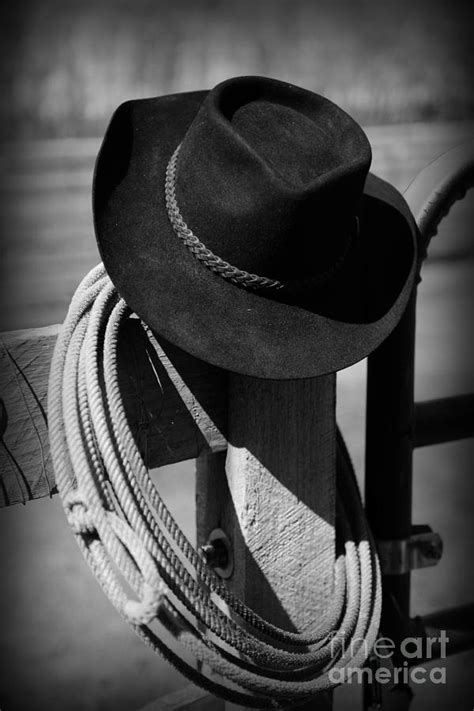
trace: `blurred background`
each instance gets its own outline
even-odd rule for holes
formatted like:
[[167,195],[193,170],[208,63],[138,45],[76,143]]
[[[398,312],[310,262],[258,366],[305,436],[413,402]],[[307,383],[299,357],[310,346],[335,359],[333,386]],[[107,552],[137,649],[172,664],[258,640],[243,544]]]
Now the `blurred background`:
[[462,119],[472,115],[472,4],[443,0],[381,1],[361,0],[240,0],[176,0],[172,3],[161,0],[45,0],[38,2],[3,3],[3,73],[2,132],[6,138],[48,138],[101,135],[113,108],[126,99],[210,87],[231,75],[259,73],[294,82],[330,97],[364,124]]
[[[373,170],[403,190],[425,164],[452,146],[473,137],[474,103],[472,84],[474,10],[472,3],[438,0],[175,0],[171,3],[160,0],[21,0],[1,3],[0,208],[1,234],[0,331],[60,323],[78,281],[99,260],[93,233],[90,198],[93,163],[110,115],[119,103],[129,99],[211,87],[231,75],[258,74],[289,81],[327,96],[355,117],[366,130],[373,146]],[[2,582],[0,589],[0,708],[4,711],[92,711],[133,709],[182,685],[182,679],[154,656],[117,616],[83,562],[57,500],[42,500],[0,511],[0,547]],[[433,244],[420,291],[417,352],[417,398],[423,399],[472,390],[474,349],[472,324],[474,247],[472,199],[456,205]],[[414,574],[413,611],[421,614],[474,599],[472,562],[474,493],[472,465],[474,449],[468,441],[416,451],[415,523],[428,523],[444,537],[445,555],[439,566]],[[360,478],[363,474],[363,439],[364,363],[338,375],[338,415]],[[418,686],[412,708],[417,709],[473,708],[472,652],[448,661],[447,686]],[[154,474],[166,501],[189,536],[194,536],[193,462],[163,469]],[[336,691],[336,709],[354,709],[355,688]]]

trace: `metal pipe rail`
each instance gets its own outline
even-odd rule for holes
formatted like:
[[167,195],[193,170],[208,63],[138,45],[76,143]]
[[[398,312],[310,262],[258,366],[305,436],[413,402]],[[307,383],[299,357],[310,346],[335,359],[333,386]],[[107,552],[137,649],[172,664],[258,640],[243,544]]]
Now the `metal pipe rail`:
[[[416,299],[416,290],[398,326],[385,342],[368,358],[365,497],[367,517],[376,540],[395,542],[409,541],[412,534],[412,484],[414,448],[460,439],[474,434],[474,395],[463,395],[421,403],[414,403]],[[426,257],[430,240],[436,234],[440,223],[455,202],[463,197],[468,189],[474,185],[474,141],[452,149],[428,165],[409,186],[404,194],[420,230],[419,247],[420,261]],[[382,617],[382,630],[398,644],[409,635],[414,623],[410,618],[410,592],[411,572],[404,569],[397,575],[385,575],[383,580],[384,602]],[[407,709],[411,692],[407,687],[400,697],[400,708]],[[370,708],[373,691],[366,687],[364,697],[364,708]],[[462,649],[474,647],[474,635],[469,642],[465,636]],[[422,622],[427,625],[430,619],[426,617]],[[437,616],[431,616],[432,623]]]

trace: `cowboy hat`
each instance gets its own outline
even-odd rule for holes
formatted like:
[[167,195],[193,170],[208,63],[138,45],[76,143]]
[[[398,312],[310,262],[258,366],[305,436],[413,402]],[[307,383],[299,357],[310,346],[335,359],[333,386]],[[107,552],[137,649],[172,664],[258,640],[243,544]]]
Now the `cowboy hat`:
[[225,369],[254,376],[277,379],[311,377],[339,370],[364,358],[382,342],[399,321],[413,286],[416,267],[416,227],[405,201],[393,187],[369,173],[372,152],[364,132],[352,118],[326,98],[286,83],[262,77],[237,77],[208,90],[126,102],[117,109],[108,128],[96,164],[93,193],[94,224],[101,257],[113,283],[125,301],[161,337],[197,357]]

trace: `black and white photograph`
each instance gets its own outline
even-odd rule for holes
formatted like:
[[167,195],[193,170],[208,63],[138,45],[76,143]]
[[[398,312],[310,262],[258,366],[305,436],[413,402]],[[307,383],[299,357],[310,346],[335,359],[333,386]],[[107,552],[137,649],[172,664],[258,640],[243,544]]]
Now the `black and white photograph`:
[[0,6],[2,100],[0,104],[0,711],[240,711],[246,709],[321,711],[472,711],[474,707],[474,233],[474,4],[459,0],[17,0]]

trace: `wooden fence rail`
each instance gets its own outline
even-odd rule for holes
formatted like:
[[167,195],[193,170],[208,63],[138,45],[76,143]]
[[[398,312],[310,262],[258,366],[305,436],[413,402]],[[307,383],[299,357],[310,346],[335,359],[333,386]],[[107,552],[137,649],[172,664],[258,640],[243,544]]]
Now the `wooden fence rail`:
[[[119,371],[124,404],[131,427],[147,465],[151,468],[198,457],[204,448],[214,452],[225,449],[227,376],[225,372],[204,363],[161,341],[159,346],[153,335],[150,343],[145,343],[139,322],[132,318],[125,324],[119,347]],[[12,505],[54,494],[56,490],[49,454],[46,405],[49,370],[59,325],[45,328],[10,332],[0,334],[0,395],[2,404],[1,431],[3,446],[0,450],[0,506]],[[164,349],[172,358],[172,364]]]

